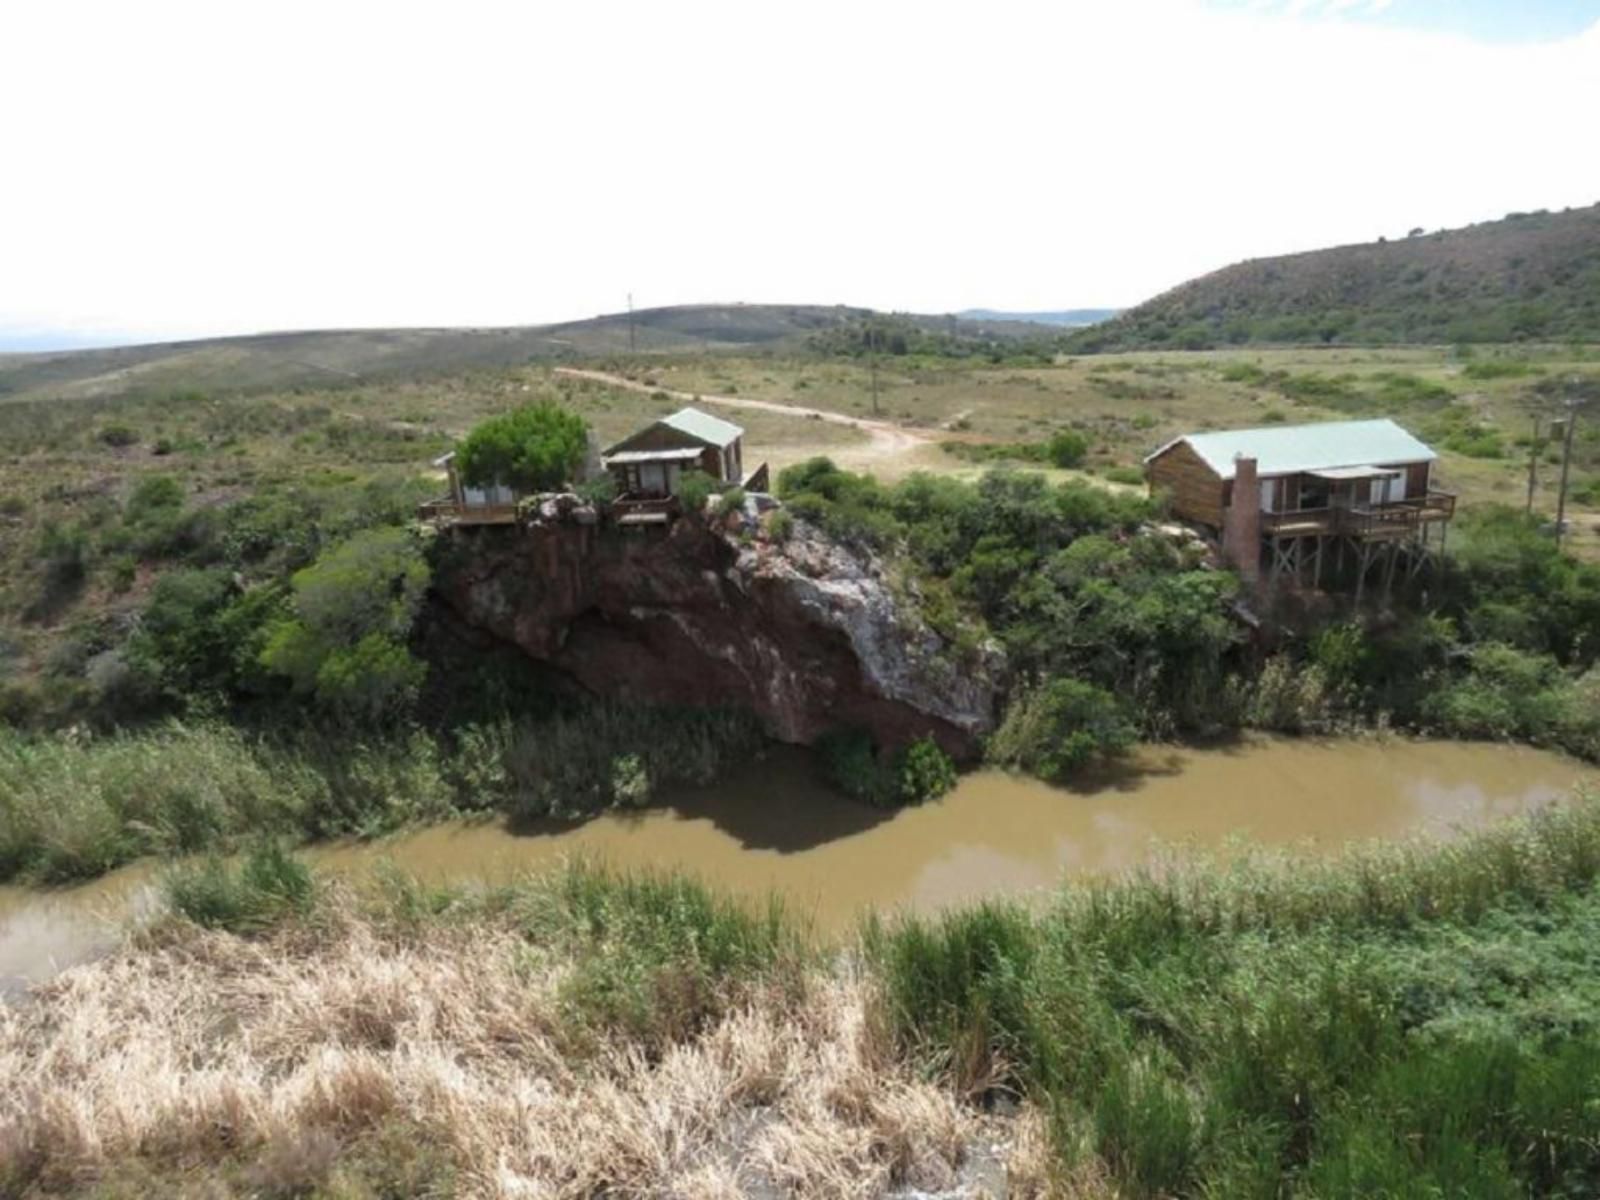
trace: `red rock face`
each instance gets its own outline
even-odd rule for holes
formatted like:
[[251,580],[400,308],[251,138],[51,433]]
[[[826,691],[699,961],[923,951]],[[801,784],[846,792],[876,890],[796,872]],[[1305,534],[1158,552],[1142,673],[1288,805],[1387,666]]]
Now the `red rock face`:
[[850,725],[867,729],[881,745],[896,746],[929,734],[955,756],[971,757],[994,721],[1002,662],[996,649],[959,662],[955,652],[890,590],[881,565],[800,527],[787,544],[740,544],[723,529],[686,517],[666,528],[626,531],[556,517],[520,526],[449,530],[434,584],[438,594],[463,620],[564,671],[596,694],[645,702],[749,707],[779,740],[806,744],[832,729]]

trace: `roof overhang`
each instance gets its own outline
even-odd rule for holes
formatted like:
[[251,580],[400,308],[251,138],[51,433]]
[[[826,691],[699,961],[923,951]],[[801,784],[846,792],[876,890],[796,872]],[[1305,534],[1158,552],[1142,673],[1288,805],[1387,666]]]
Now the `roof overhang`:
[[684,461],[698,459],[703,452],[704,447],[687,447],[658,450],[624,451],[604,455],[603,460],[606,465],[672,461]]
[[1330,481],[1344,481],[1365,479],[1397,477],[1405,473],[1402,468],[1390,468],[1375,466],[1350,466],[1312,470],[1304,473],[1311,476]]

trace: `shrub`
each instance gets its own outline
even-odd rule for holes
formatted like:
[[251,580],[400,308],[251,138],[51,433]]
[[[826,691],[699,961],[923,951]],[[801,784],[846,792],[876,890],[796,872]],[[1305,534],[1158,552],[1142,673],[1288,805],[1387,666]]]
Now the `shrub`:
[[864,729],[843,729],[831,733],[818,740],[817,749],[828,783],[850,797],[882,808],[921,803],[952,791],[957,781],[954,764],[931,737],[920,738],[896,754],[881,753]]
[[771,540],[780,544],[786,542],[792,535],[794,528],[794,516],[786,509],[781,508],[773,510],[766,518],[765,523],[766,531]]
[[744,490],[738,486],[729,488],[721,493],[716,504],[716,514],[721,518],[737,512],[742,512],[746,497]]
[[99,441],[110,447],[117,448],[123,448],[136,444],[139,439],[138,432],[126,424],[112,423],[99,428],[96,435]]
[[1088,450],[1088,442],[1084,435],[1072,429],[1062,429],[1053,434],[1046,445],[1046,454],[1051,464],[1059,468],[1070,468],[1078,466],[1083,460]]
[[182,507],[185,500],[185,490],[181,482],[172,476],[157,474],[144,476],[135,486],[125,506],[125,517],[131,523],[137,523]]
[[901,755],[898,764],[900,803],[916,804],[945,795],[954,789],[958,781],[954,763],[931,737],[925,737],[912,742]]
[[456,466],[464,483],[477,487],[499,484],[527,492],[552,490],[563,485],[574,474],[585,459],[588,429],[583,419],[547,401],[522,407],[483,422],[470,432],[457,449]]
[[292,577],[291,616],[274,624],[259,655],[262,666],[289,679],[297,692],[313,696],[328,709],[352,716],[379,717],[397,712],[410,702],[425,670],[405,646],[431,575],[416,538],[401,528],[379,528],[355,535]]
[[676,494],[684,512],[691,515],[698,516],[704,513],[709,499],[717,490],[717,482],[709,475],[697,469],[685,471],[680,475]]
[[1061,781],[1094,762],[1119,756],[1132,745],[1136,732],[1115,697],[1103,689],[1077,679],[1057,678],[1015,699],[992,738],[987,752],[993,761],[1022,769],[1048,781]]
[[578,484],[576,492],[586,502],[603,511],[617,498],[617,487],[614,477],[607,472]]

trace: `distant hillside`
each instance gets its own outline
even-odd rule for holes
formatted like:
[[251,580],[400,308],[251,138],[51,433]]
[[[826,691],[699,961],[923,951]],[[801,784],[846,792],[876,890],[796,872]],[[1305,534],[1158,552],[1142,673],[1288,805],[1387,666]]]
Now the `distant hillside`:
[[[654,308],[544,326],[476,329],[392,329],[277,333],[114,348],[0,355],[0,401],[42,397],[112,396],[134,392],[249,390],[507,366],[543,359],[629,352],[671,352],[768,347],[804,348],[815,334],[860,324],[872,310],[842,306],[727,304]],[[940,334],[987,339],[1039,336],[1040,325],[1002,320],[967,321],[953,316],[900,315],[897,319]]]
[[1516,215],[1459,229],[1240,263],[1193,280],[1074,337],[1074,349],[1196,348],[1249,343],[1439,343],[1541,340],[1600,341],[1600,207]]
[[1025,322],[1071,328],[1093,325],[1113,318],[1123,310],[1112,308],[1089,308],[1049,311],[1007,311],[977,308],[964,310],[957,314],[962,319],[977,321],[992,321]]

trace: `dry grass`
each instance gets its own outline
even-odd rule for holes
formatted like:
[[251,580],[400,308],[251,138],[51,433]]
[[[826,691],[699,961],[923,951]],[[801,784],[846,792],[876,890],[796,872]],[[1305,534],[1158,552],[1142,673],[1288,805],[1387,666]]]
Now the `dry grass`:
[[[487,918],[394,930],[360,915],[346,897],[313,928],[297,924],[258,941],[184,927],[62,975],[21,1004],[0,1010],[0,1181],[41,1194],[99,1189],[106,1194],[165,1194],[202,1175],[214,1194],[370,1194],[384,1189],[351,1178],[352,1164],[387,1155],[393,1172],[396,1141],[428,1168],[391,1188],[480,1196],[732,1196],[752,1193],[848,1197],[957,1188],[970,1147],[989,1128],[948,1090],[914,1076],[870,1020],[868,984],[848,971],[813,973],[801,992],[757,989],[698,1034],[653,1055],[624,1038],[578,1054],[559,1013],[564,963],[537,955],[508,922]],[[1048,1185],[1043,1127],[1023,1119],[1010,1155],[1016,1195],[1039,1195]]]

